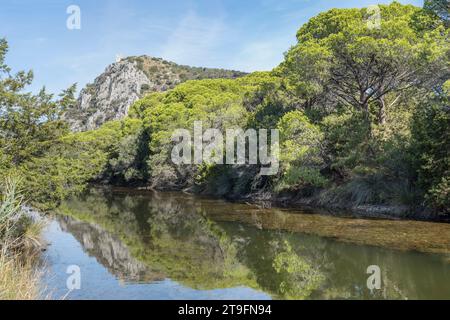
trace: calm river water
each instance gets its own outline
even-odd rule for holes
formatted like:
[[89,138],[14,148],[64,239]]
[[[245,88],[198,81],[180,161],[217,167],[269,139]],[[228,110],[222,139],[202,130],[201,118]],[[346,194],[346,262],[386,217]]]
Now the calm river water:
[[[178,193],[155,193],[126,190],[94,189],[82,196],[65,201],[45,230],[45,236],[50,245],[44,255],[48,270],[44,278],[45,296],[54,299],[302,299],[450,299],[450,224],[445,224],[405,221],[370,220],[337,217],[286,209],[268,209],[246,204],[236,204]],[[370,266],[378,266],[380,271],[381,289],[368,289],[367,281],[370,276],[367,271]],[[68,284],[77,284],[79,279],[80,289],[68,290]]]

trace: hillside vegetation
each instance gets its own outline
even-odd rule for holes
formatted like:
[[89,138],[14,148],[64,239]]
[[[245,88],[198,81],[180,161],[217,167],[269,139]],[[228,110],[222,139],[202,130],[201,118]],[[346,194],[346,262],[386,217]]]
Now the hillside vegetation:
[[245,73],[220,69],[193,67],[180,65],[158,58],[146,56],[125,58],[107,67],[104,72],[82,90],[77,101],[73,106],[69,106],[64,113],[64,118],[70,125],[72,131],[86,131],[96,129],[108,121],[121,120],[128,114],[130,106],[146,94],[153,92],[164,92],[173,88],[179,84],[189,80],[224,78],[237,78],[245,75]]

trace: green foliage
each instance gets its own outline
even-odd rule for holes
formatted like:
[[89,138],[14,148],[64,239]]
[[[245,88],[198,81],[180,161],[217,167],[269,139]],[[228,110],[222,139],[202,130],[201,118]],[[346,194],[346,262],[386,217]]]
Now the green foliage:
[[333,114],[324,118],[320,126],[324,132],[326,153],[332,169],[337,171],[341,175],[346,175],[349,168],[353,168],[360,164],[362,159],[363,155],[367,154],[367,143],[366,145],[367,130],[361,113],[346,112]]
[[[366,19],[367,9],[334,9],[314,17],[300,29],[297,35],[299,43],[288,52],[285,59],[278,72],[286,77],[300,96],[307,98],[325,95],[335,102],[364,112],[366,118],[369,119],[370,107],[377,106],[376,115],[383,113],[387,103],[393,103],[386,95],[394,90],[402,94],[407,94],[409,88],[420,85],[430,89],[440,81],[448,68],[446,61],[448,50],[448,30],[440,23],[433,29],[422,19],[417,19],[417,15],[424,14],[424,10],[411,6],[403,6],[395,2],[388,6],[381,6],[381,28],[370,28]],[[379,122],[383,123],[383,117],[379,117]]]
[[42,209],[54,208],[63,199],[72,193],[84,190],[87,182],[103,177],[109,165],[109,176],[124,175],[124,179],[128,181],[140,178],[141,164],[135,153],[143,154],[137,143],[130,145],[129,143],[140,139],[143,134],[141,121],[130,119],[120,123],[110,123],[96,131],[77,134],[69,134],[66,124],[61,116],[66,109],[75,103],[74,94],[76,89],[74,85],[63,92],[56,100],[43,89],[36,95],[21,92],[32,82],[32,73],[19,72],[16,76],[10,76],[10,70],[4,63],[4,57],[7,51],[7,44],[3,39],[0,43],[0,102],[1,106],[0,121],[0,170],[3,177],[15,171],[20,173],[23,177],[27,192],[26,196],[36,206]]
[[[33,222],[31,218],[24,213],[23,207],[25,204],[24,186],[22,177],[16,172],[4,176],[0,184],[0,272],[7,272],[8,268],[5,264],[5,259],[10,259],[19,256],[24,259],[33,259],[25,255],[32,253],[32,249],[36,249],[36,243],[31,244],[30,240],[33,241],[36,234],[33,234],[40,229],[37,223]],[[4,279],[3,276],[0,285],[0,295],[3,294]],[[20,279],[14,279],[17,281]]]
[[294,94],[286,88],[286,85],[282,78],[274,76],[271,80],[263,83],[258,87],[256,91],[250,94],[247,94],[244,104],[247,110],[251,112],[247,126],[248,128],[263,129],[275,128],[277,125],[279,120],[288,112],[294,110],[297,106],[303,102],[296,98]]
[[81,134],[71,134],[60,139],[44,156],[34,158],[20,165],[17,169],[26,177],[27,187],[27,192],[34,205],[44,210],[53,208],[63,199],[69,195],[84,190],[86,183],[101,175],[108,160],[108,153],[106,149],[114,142],[113,130],[99,130],[101,131]]
[[283,277],[283,281],[279,284],[280,286],[279,290],[284,297],[288,299],[305,299],[309,297],[314,290],[318,289],[325,279],[324,275],[304,258],[298,255],[292,248],[288,241],[283,242],[283,249],[275,257],[273,263],[273,267],[276,272]]
[[52,94],[47,94],[44,87],[37,95],[22,92],[33,81],[32,71],[27,73],[22,71],[13,76],[9,67],[5,65],[4,61],[8,46],[5,40],[0,40],[0,174],[5,177],[12,172],[20,172],[27,187],[27,198],[36,203],[52,203],[54,199],[67,193],[71,186],[76,184],[80,181],[79,172],[72,169],[81,167],[85,164],[73,164],[69,161],[60,157],[62,148],[61,140],[68,133],[67,126],[61,118],[63,111],[75,103],[74,95],[76,90],[75,85],[62,92],[56,100]]
[[65,109],[74,103],[75,85],[66,90],[55,101],[52,94],[47,94],[44,87],[37,95],[22,92],[24,88],[32,82],[33,78],[32,72],[19,72],[14,76],[10,75],[10,69],[4,63],[5,56],[8,48],[7,44],[5,40],[0,40],[0,104],[1,108],[0,117],[0,145],[2,157],[3,166],[7,166],[3,161],[8,161],[9,166],[18,165],[34,157],[38,157],[45,153],[51,145],[54,140],[59,138],[67,132],[66,124],[60,120],[60,116]]
[[282,176],[276,190],[281,191],[285,189],[293,189],[304,186],[308,186],[323,187],[326,183],[326,179],[319,173],[324,163],[321,154],[323,147],[323,135],[318,126],[311,123],[307,117],[301,111],[293,111],[284,115],[278,123],[278,128],[280,131],[281,149],[280,154],[280,161],[282,165]]
[[1,185],[0,212],[0,243],[2,244],[5,240],[5,238],[9,236],[15,219],[20,216],[22,208],[23,200],[23,196],[20,189],[21,188],[20,183],[21,185],[20,177],[17,175],[9,175],[4,178]]
[[425,0],[424,5],[424,9],[429,11],[433,13],[442,19],[447,26],[448,28],[450,21],[450,4],[448,0]]
[[450,80],[447,80],[443,85],[443,93],[445,96],[450,97]]
[[435,99],[422,104],[415,114],[412,128],[414,145],[413,146],[414,162],[418,175],[418,181],[419,185],[427,194],[426,198],[432,206],[444,212],[450,212],[450,190],[449,186],[450,176],[450,132],[449,134],[450,120],[449,101],[448,97],[437,97]]
[[[138,57],[131,58],[145,73],[157,76],[157,83],[170,91],[149,94],[134,104],[125,120],[107,123],[97,130],[81,133],[68,133],[60,114],[73,104],[75,87],[71,87],[56,99],[42,90],[37,96],[21,92],[32,81],[32,73],[20,72],[13,77],[4,62],[7,46],[5,41],[0,42],[0,173],[18,170],[25,176],[33,200],[49,208],[72,193],[83,190],[88,182],[102,182],[131,185],[149,185],[158,189],[189,189],[222,196],[239,197],[254,193],[266,194],[285,193],[295,196],[308,196],[319,204],[344,204],[349,207],[362,204],[406,204],[412,206],[429,206],[440,212],[448,212],[449,168],[448,106],[449,80],[449,31],[440,1],[426,1],[425,9],[396,3],[381,6],[381,25],[373,27],[367,22],[371,15],[368,9],[334,9],[320,14],[301,27],[297,34],[298,43],[287,52],[284,62],[273,72],[253,73],[242,78],[240,74],[221,70],[190,68],[175,65],[161,60]],[[258,176],[258,166],[174,165],[170,158],[173,145],[172,136],[176,129],[186,129],[192,133],[195,121],[201,121],[204,129],[214,128],[224,132],[230,128],[280,129],[280,173],[273,177]],[[221,75],[229,79],[210,79]]]
[[148,163],[150,178],[154,187],[167,188],[178,188],[186,185],[186,181],[194,179],[198,170],[195,166],[175,167],[170,160],[170,154],[174,143],[171,139],[175,129],[185,129],[192,132],[195,121],[201,121],[204,128],[214,128],[224,130],[230,128],[245,128],[251,114],[244,105],[245,97],[252,96],[259,87],[275,80],[272,76],[266,73],[256,73],[245,77],[233,80],[227,79],[192,81],[187,82],[166,93],[157,93],[151,94],[142,99],[133,106],[131,113],[131,117],[138,117],[143,120],[144,127],[148,129],[151,138],[149,146],[150,156]]
[[[416,183],[418,164],[414,165],[415,160],[424,156],[424,148],[415,153],[410,151],[431,140],[424,137],[411,139],[412,116],[417,108],[421,114],[421,104],[441,88],[444,93],[449,72],[448,55],[448,29],[436,16],[423,9],[394,3],[388,6],[380,5],[381,19],[379,28],[370,28],[368,24],[369,12],[365,9],[334,9],[314,17],[300,29],[297,35],[298,43],[286,54],[286,58],[276,73],[287,80],[289,86],[301,99],[308,100],[320,107],[327,104],[329,109],[318,120],[323,135],[322,154],[326,169],[322,171],[331,178],[335,186],[329,189],[320,200],[332,198],[331,203],[346,202],[356,204],[397,203],[417,205],[420,199]],[[434,186],[433,192],[429,191],[429,197],[444,199],[446,195],[446,175],[441,168],[436,176],[440,180],[427,183],[420,183],[419,187],[428,190]],[[301,169],[287,175],[295,179],[302,174]],[[432,118],[422,121],[431,127]],[[440,125],[441,130],[448,127],[448,123]],[[440,145],[441,150],[448,150],[447,146]],[[444,159],[441,154],[435,158]],[[302,148],[294,148],[301,153]],[[441,131],[441,137],[446,135]]]
[[149,154],[149,136],[147,131],[143,126],[142,121],[138,119],[126,119],[120,123],[120,129],[115,132],[120,131],[120,139],[110,145],[107,150],[109,158],[108,164],[103,175],[110,183],[141,183],[147,180],[147,162]]
[[[422,199],[420,189],[425,188],[429,198],[446,199],[446,179],[427,183],[416,183],[420,167],[415,162],[425,151],[414,153],[421,141],[412,138],[411,128],[414,114],[420,112],[421,104],[437,91],[446,92],[448,75],[448,30],[441,20],[426,10],[394,3],[387,6],[381,5],[381,28],[371,28],[368,23],[369,13],[367,9],[334,9],[314,17],[300,29],[297,35],[298,43],[286,55],[286,59],[274,73],[258,73],[236,80],[214,80],[190,81],[166,93],[149,95],[135,104],[130,115],[142,120],[149,133],[149,179],[154,187],[174,189],[196,186],[202,191],[222,196],[231,196],[259,192],[281,192],[316,197],[319,203],[340,203],[349,206],[365,204],[407,204],[416,207]],[[168,160],[173,144],[171,137],[174,130],[181,128],[192,129],[194,121],[203,121],[204,126],[223,130],[237,126],[245,128],[279,128],[281,135],[281,170],[278,176],[261,179],[255,170],[245,166],[227,167],[206,165],[198,166],[175,166]]]
[[383,125],[373,126],[371,135],[366,134],[368,129],[361,113],[344,112],[331,115],[323,119],[321,127],[325,135],[325,152],[328,165],[337,186],[325,195],[325,199],[331,196],[330,203],[344,204],[352,203],[356,205],[369,204],[400,204],[413,205],[417,204],[417,197],[418,191],[413,184],[415,173],[410,163],[413,157],[410,151],[411,143],[410,123],[412,111],[410,107],[401,103],[398,108],[389,110],[388,115],[388,121]]

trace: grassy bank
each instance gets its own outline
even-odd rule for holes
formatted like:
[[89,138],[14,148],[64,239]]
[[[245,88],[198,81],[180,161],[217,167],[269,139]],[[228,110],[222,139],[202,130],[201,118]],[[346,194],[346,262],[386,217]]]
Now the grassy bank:
[[41,273],[38,266],[39,256],[39,237],[41,229],[40,225],[32,222],[30,218],[24,215],[22,207],[24,201],[20,187],[20,179],[13,177],[6,177],[1,186],[0,211],[0,300],[32,300],[39,299],[40,295],[40,279]]

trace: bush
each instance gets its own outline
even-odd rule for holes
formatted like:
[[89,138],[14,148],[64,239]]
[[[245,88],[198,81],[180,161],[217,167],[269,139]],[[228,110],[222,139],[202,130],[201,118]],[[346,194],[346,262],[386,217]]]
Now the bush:
[[324,168],[324,162],[322,157],[323,143],[323,135],[318,126],[311,123],[304,113],[297,111],[293,111],[284,115],[278,123],[278,128],[280,131],[280,140],[281,147],[280,156],[280,160],[282,171],[282,175],[275,189],[278,192],[287,189],[296,189],[309,186],[316,187],[324,187],[327,181],[326,178],[321,175],[320,170]]

